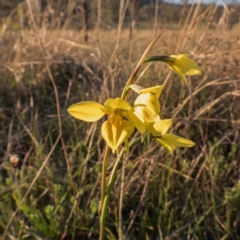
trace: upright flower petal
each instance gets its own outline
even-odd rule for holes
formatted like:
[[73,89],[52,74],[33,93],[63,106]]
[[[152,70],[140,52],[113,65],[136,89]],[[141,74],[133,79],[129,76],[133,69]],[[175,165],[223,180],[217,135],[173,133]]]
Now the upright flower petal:
[[139,94],[134,103],[135,114],[144,122],[154,122],[159,120],[160,106],[159,100],[158,99],[162,91],[163,87],[159,85],[152,87],[138,90]]
[[158,99],[160,95],[163,88],[164,87],[160,85],[148,88],[144,88],[144,89],[137,85],[132,84],[130,87],[139,94],[134,103],[134,113],[140,120],[146,124],[148,122],[154,122],[159,120],[160,119],[159,115],[160,111],[160,104]]
[[105,116],[104,107],[104,106],[98,103],[90,101],[84,101],[86,102],[81,102],[70,106],[67,111],[74,117],[81,120],[88,122],[93,122],[98,120],[103,117],[104,114]]
[[157,86],[146,88],[140,90],[139,93],[142,94],[146,93],[150,93],[154,94],[157,99],[159,98],[161,93],[163,89],[163,86],[161,85],[157,85]]
[[159,113],[153,111],[148,107],[145,105],[135,105],[134,108],[134,113],[141,121],[145,123],[148,122],[154,122],[159,120],[160,119],[159,114]]
[[117,110],[117,109],[121,110],[125,110],[128,111],[132,109],[131,105],[127,102],[124,100],[120,98],[114,98],[116,99],[110,98],[112,99],[108,99],[105,103],[104,106],[111,108],[113,110]]
[[160,110],[160,105],[158,99],[151,93],[143,93],[145,94],[140,94],[136,99],[134,103],[134,107],[140,106],[144,105],[145,106],[154,114],[154,113],[159,114]]
[[147,92],[148,93],[141,93],[136,99],[134,103],[134,107],[135,113],[143,122],[154,122],[159,120],[160,107],[160,103],[159,102],[158,97],[155,96],[155,94]]

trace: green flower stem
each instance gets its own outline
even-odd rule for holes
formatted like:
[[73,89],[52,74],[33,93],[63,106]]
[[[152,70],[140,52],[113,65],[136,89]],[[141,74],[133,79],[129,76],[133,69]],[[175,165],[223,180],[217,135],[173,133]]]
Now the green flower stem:
[[168,56],[153,56],[146,58],[144,61],[144,63],[156,61],[159,61],[167,63],[167,62],[171,62],[173,63],[175,59]]
[[108,205],[111,193],[111,191],[113,187],[116,177],[117,170],[119,166],[121,159],[125,151],[125,147],[124,149],[123,147],[116,161],[112,170],[107,188],[105,197],[103,203],[101,211],[100,226],[100,235],[99,240],[104,240],[105,238],[105,223],[108,209]]
[[105,153],[102,165],[102,174],[101,189],[101,210],[102,208],[105,195],[106,183],[106,175],[108,162],[110,150],[110,147],[106,145]]
[[[102,217],[103,202],[104,202],[106,186],[106,175],[108,162],[110,150],[110,148],[107,144],[106,146],[105,153],[102,165],[102,170],[101,193],[101,203],[100,207],[101,211],[101,215]],[[98,239],[104,239],[105,237],[105,222],[100,222],[100,238]]]
[[[127,150],[124,146],[121,151],[116,161],[112,170],[108,184],[103,202],[103,205],[101,202],[101,209],[100,228],[100,233],[99,240],[104,240],[105,238],[105,223],[108,209],[108,205],[111,193],[116,177],[117,171],[123,155]],[[138,138],[129,144],[129,148],[141,142],[142,137],[140,137]],[[105,169],[105,177],[106,179],[106,167],[102,169]],[[104,180],[104,185],[106,180],[105,179],[101,181],[103,182]],[[107,155],[109,155],[105,153],[105,157]],[[101,188],[101,192],[103,191]],[[109,157],[105,158],[108,159],[108,158]],[[104,177],[104,175],[101,176]]]

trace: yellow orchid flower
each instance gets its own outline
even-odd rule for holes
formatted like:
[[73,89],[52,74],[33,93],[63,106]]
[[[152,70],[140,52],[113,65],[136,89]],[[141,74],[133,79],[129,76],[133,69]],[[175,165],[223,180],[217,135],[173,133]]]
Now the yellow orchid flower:
[[172,70],[174,70],[184,81],[187,85],[187,79],[185,75],[197,75],[202,73],[201,70],[196,63],[192,60],[188,58],[189,56],[189,54],[182,54],[178,55],[170,55],[170,57],[168,61],[166,61],[166,62]]
[[167,63],[169,67],[177,73],[184,81],[187,85],[187,79],[185,75],[197,75],[202,73],[200,68],[198,66],[193,60],[189,59],[189,54],[180,54],[180,55],[160,56],[152,56],[144,60],[146,61],[143,62],[160,61]]
[[145,123],[150,122],[155,122],[159,120],[160,119],[159,115],[160,111],[160,104],[158,99],[160,95],[163,88],[163,86],[156,86],[148,88],[140,89],[136,90],[136,85],[134,86],[130,86],[133,90],[138,92],[139,94],[134,103],[134,112],[141,121]]
[[106,114],[109,116],[108,121],[104,122],[101,129],[102,135],[104,139],[107,143],[110,148],[115,152],[121,144],[127,140],[129,136],[133,133],[135,126],[141,133],[145,133],[145,127],[143,123],[138,118],[134,113],[134,110],[129,103],[125,101],[120,98],[113,99],[108,99],[104,105],[100,104],[96,102],[88,101],[78,103],[73,105],[69,107],[67,111],[74,117],[81,120],[88,122],[93,122],[98,120]]
[[171,134],[167,134],[167,133],[170,128],[172,124],[172,120],[171,119],[161,120],[161,119],[157,121],[158,122],[148,124],[147,129],[154,137],[158,143],[159,143],[165,148],[172,154],[175,147],[192,147],[196,144],[195,143],[187,139]]

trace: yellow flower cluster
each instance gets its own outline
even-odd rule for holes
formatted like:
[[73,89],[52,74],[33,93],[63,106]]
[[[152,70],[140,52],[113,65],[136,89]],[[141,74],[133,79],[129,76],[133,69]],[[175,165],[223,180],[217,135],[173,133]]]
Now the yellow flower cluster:
[[145,125],[146,132],[152,135],[156,140],[159,143],[164,147],[165,147],[171,154],[176,147],[191,147],[195,145],[195,143],[191,141],[172,134],[167,134],[172,124],[172,119],[161,120],[159,115],[160,113],[160,105],[158,99],[163,88],[162,86],[158,86],[142,89],[138,86],[132,84],[131,88],[135,91],[139,93],[139,95],[136,99],[134,103],[134,108],[135,112],[134,112]]
[[[167,134],[172,124],[172,120],[168,119],[164,120],[160,119],[160,107],[159,98],[164,86],[156,86],[144,89],[137,85],[131,84],[130,88],[139,94],[134,103],[133,107],[126,101],[120,98],[112,98],[107,100],[104,105],[90,101],[81,102],[73,105],[68,108],[68,112],[74,117],[81,120],[89,122],[93,122],[98,120],[106,114],[108,115],[108,120],[103,123],[101,130],[102,135],[104,139],[113,152],[118,151],[118,149],[130,136],[134,131],[135,126],[142,135],[147,133],[151,136],[171,153],[172,153],[175,147],[191,147],[195,145],[195,143],[191,141],[172,134]],[[185,82],[187,81],[185,75],[193,75],[202,73],[197,65],[191,60],[190,60],[186,54],[180,55],[172,55],[169,57],[163,56],[152,58],[152,59],[157,59],[166,63],[176,72],[178,73]]]

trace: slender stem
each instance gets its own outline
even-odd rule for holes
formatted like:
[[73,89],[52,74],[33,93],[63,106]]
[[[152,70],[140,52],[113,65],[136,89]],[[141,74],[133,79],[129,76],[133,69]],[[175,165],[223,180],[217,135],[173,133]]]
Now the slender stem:
[[99,240],[104,240],[105,230],[105,222],[107,214],[108,209],[108,205],[111,193],[111,191],[113,187],[116,177],[117,170],[120,163],[122,157],[125,151],[125,148],[122,148],[121,152],[120,152],[112,170],[108,184],[106,191],[105,197],[103,203],[103,205],[101,211],[100,228],[100,235]]
[[[102,165],[102,173],[101,190],[101,216],[102,214],[103,204],[105,196],[106,184],[106,176],[108,161],[109,157],[110,149],[108,145],[106,145],[105,153]],[[105,237],[105,222],[100,221],[100,238],[98,238],[103,240]]]
[[[123,155],[126,151],[126,150],[125,146],[121,151],[115,163],[111,173],[110,177],[105,194],[103,202],[103,204],[101,203],[101,209],[100,228],[100,233],[99,240],[104,240],[105,238],[105,223],[107,214],[108,206],[109,201],[111,192],[116,178],[116,174],[121,160]],[[136,139],[129,144],[129,148],[137,144],[141,141],[142,138],[140,137]],[[105,185],[105,180],[104,183]],[[102,181],[103,183],[103,180]]]
[[102,207],[105,195],[106,183],[106,174],[108,162],[110,150],[109,146],[106,146],[105,153],[102,165],[102,174],[101,189],[101,210],[102,208]]
[[127,152],[125,156],[125,160],[124,158],[122,167],[121,184],[120,189],[119,206],[119,240],[122,240],[123,238],[123,218],[122,213],[123,203],[124,187],[125,173],[125,169],[128,159],[129,155],[127,150]]

